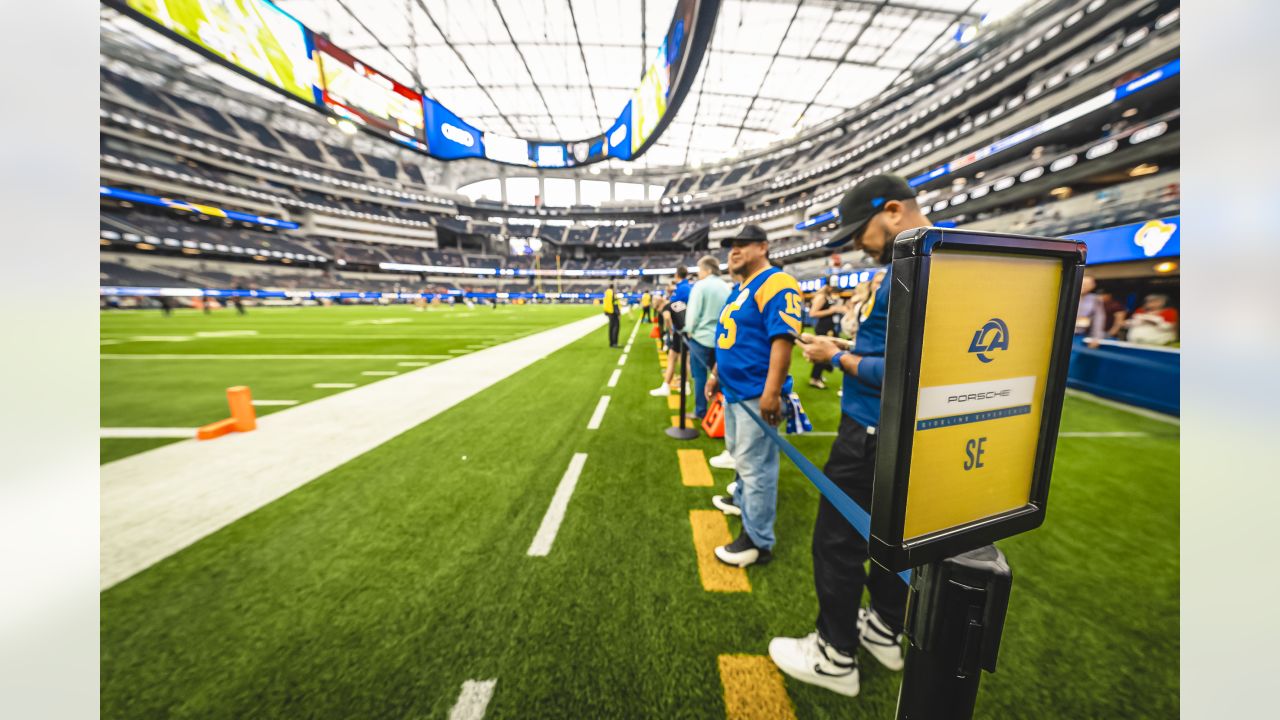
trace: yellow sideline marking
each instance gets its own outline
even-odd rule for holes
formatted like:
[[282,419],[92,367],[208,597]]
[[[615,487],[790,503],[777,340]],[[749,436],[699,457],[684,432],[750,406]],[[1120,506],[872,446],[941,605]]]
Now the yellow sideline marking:
[[667,400],[668,408],[674,410],[680,408],[680,398],[678,394],[667,395]]
[[713,486],[713,479],[704,452],[700,449],[678,449],[677,451],[683,486]]
[[690,520],[700,577],[704,589],[711,592],[750,592],[751,588],[747,575],[744,569],[723,564],[714,556],[714,548],[732,542],[727,522],[723,514],[717,510],[690,510]]
[[[671,418],[671,427],[680,427],[680,415],[673,415]],[[698,429],[698,423],[690,418],[686,422],[686,427],[690,429]]]
[[753,655],[719,655],[718,659],[719,671],[723,687],[727,720],[794,720],[796,716],[781,675],[768,657]]

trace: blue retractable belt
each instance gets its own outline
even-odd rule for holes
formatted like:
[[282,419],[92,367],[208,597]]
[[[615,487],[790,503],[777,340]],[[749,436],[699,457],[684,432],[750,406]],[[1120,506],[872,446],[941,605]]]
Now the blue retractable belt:
[[[833,482],[819,468],[767,423],[747,403],[741,403],[748,415],[763,429],[765,433],[796,466],[801,472],[840,513],[860,536],[870,543],[870,515]],[[897,574],[903,581],[910,584],[911,570],[906,570]],[[691,359],[701,364],[700,359],[690,354]]]

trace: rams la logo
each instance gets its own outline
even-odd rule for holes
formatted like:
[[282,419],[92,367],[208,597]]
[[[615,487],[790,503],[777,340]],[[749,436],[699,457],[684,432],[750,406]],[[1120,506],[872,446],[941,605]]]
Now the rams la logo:
[[981,362],[988,363],[992,361],[993,357],[988,357],[987,353],[997,350],[1008,350],[1009,336],[1008,329],[1004,321],[998,318],[993,318],[983,325],[981,329],[975,332],[968,351],[975,354]]
[[1150,220],[1139,228],[1134,237],[1134,243],[1142,249],[1146,257],[1154,257],[1170,240],[1177,229],[1177,225],[1173,223],[1166,223],[1159,220]]

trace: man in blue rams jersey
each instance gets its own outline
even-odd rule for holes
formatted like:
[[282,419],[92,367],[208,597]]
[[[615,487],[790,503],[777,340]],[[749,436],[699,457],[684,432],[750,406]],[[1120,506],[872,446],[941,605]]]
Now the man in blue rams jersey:
[[680,376],[679,359],[683,346],[683,337],[680,331],[684,328],[686,310],[693,283],[689,279],[689,269],[682,262],[676,266],[675,283],[669,299],[663,310],[665,340],[668,350],[668,362],[663,384],[649,392],[653,396],[664,397],[671,393],[671,385],[678,382]]
[[[868,561],[867,543],[824,496],[820,502],[812,543],[815,588],[819,606],[815,632],[803,638],[774,638],[769,647],[770,655],[781,670],[795,678],[853,697],[859,692],[859,674],[856,653],[859,644],[890,670],[902,670],[904,659],[901,642],[907,589],[899,577],[872,563],[869,576],[863,565]],[[843,373],[842,418],[823,472],[866,511],[870,508],[876,457],[876,430],[879,423],[888,307],[892,267],[888,267],[872,280],[872,293],[861,308],[861,321],[852,347],[845,351],[833,338],[805,336],[804,353],[810,362],[828,362]],[[852,240],[857,247],[886,267],[890,265],[893,241],[900,232],[928,225],[907,182],[897,175],[878,175],[864,180],[846,194],[839,205],[841,228],[827,245],[836,248]],[[870,591],[870,608],[860,608],[864,586]]]
[[736,235],[721,242],[732,249],[728,257],[729,271],[738,281],[720,314],[713,346],[715,369],[708,377],[705,392],[710,400],[719,388],[725,396],[725,444],[735,462],[737,481],[732,484],[730,495],[713,497],[713,504],[727,514],[741,515],[743,530],[732,543],[714,549],[721,562],[740,567],[772,560],[780,451],[748,413],[748,408],[774,427],[782,420],[782,395],[791,391],[789,372],[793,342],[801,327],[802,302],[798,284],[793,277],[769,264],[767,234],[758,225],[747,225]]

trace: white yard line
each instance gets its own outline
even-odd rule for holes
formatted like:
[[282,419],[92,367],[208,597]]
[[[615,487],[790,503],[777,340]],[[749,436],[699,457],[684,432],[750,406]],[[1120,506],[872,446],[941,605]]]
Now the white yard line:
[[1143,432],[1127,432],[1123,431],[1111,432],[1074,431],[1076,432],[1059,432],[1059,438],[1126,438],[1149,437],[1149,433]]
[[601,397],[592,415],[589,420],[587,427],[588,430],[594,430],[599,429],[610,401],[610,396],[606,395]]
[[575,453],[559,484],[537,532],[527,552],[528,556],[545,556],[549,554],[567,509],[568,504],[573,493],[588,456],[584,453]]
[[495,689],[497,679],[487,680],[468,680],[463,683],[459,696],[449,713],[449,720],[481,720],[484,716]]
[[266,407],[275,406],[291,406],[299,404],[299,401],[295,400],[282,400],[260,399],[254,399],[251,401],[254,406],[262,406]]
[[195,337],[208,338],[235,337],[254,336],[259,333],[255,330],[230,330],[228,331],[199,331],[195,333]]
[[194,339],[190,336],[132,336],[130,341],[137,342],[186,342]]
[[195,438],[196,428],[162,427],[105,427],[99,429],[99,438],[104,439],[149,438]]
[[114,461],[101,467],[101,589],[106,589],[322,475],[375,448],[601,327],[606,319],[600,314],[452,360],[443,362],[260,417],[257,430],[208,441],[187,440]]
[[625,353],[619,357],[618,365],[620,366],[625,365],[628,355]]
[[406,361],[404,362],[398,362],[396,366],[405,367],[424,367],[433,364],[429,362],[413,361]]
[[611,388],[615,387],[619,379],[621,370],[620,368],[614,370],[609,379],[607,386]]
[[315,383],[312,387],[316,389],[339,389],[352,388],[356,387],[356,383]]
[[197,360],[203,361],[220,360],[252,361],[281,360],[295,361],[300,360],[330,361],[347,360],[434,360],[449,359],[450,355],[388,354],[161,354],[101,354],[99,359],[117,361]]
[[400,373],[397,371],[363,371],[361,374],[365,376],[392,376],[397,375]]
[[1173,425],[1180,426],[1180,419],[1177,417],[1127,404],[1110,400],[1082,391],[1069,388],[1065,391],[1068,396],[1079,398],[1146,418]]

